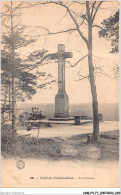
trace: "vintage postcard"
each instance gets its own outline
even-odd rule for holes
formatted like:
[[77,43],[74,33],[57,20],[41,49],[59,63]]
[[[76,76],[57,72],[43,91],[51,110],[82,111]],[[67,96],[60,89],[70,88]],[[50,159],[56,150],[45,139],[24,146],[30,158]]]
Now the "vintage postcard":
[[1,107],[1,187],[4,188],[119,188],[120,167],[119,160],[119,145],[120,141],[119,136],[119,12],[120,10],[119,1],[31,1],[15,1],[1,1]]

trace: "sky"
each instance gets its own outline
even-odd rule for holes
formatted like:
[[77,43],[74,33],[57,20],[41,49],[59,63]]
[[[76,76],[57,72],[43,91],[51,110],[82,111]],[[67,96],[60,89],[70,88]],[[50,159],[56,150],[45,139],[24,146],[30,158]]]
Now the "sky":
[[[46,31],[41,28],[42,27],[49,29],[50,32],[56,32],[75,27],[68,14],[63,18],[66,13],[65,9],[62,7],[57,5],[51,4],[52,5],[41,6],[29,8],[25,8],[21,10],[22,15],[20,19],[22,25],[28,26],[26,33],[28,33],[28,36],[33,36],[46,34]],[[22,56],[25,56],[32,52],[36,50],[46,49],[50,53],[56,53],[58,44],[65,44],[65,50],[73,53],[73,59],[68,59],[72,65],[79,59],[83,56],[87,54],[87,49],[85,44],[77,32],[70,33],[72,34],[66,33],[54,35],[41,36],[36,43],[34,43],[28,47],[20,50]],[[72,67],[66,62],[66,93],[68,94],[70,103],[92,103],[90,85],[89,79],[79,80],[78,73],[80,69],[80,73],[87,77],[88,73],[88,63],[86,58],[76,66]],[[94,27],[93,34],[93,58],[94,66],[101,67],[108,73],[112,75],[112,68],[115,64],[119,65],[119,54],[110,54],[111,47],[110,42],[103,38],[99,38],[98,33],[98,29]],[[119,80],[115,79],[111,79],[103,75],[98,74],[96,77],[97,94],[99,103],[115,103],[119,102]],[[39,89],[30,101],[27,100],[26,103],[54,103],[56,94],[58,90],[58,86],[57,82],[50,85],[45,88],[47,89]],[[108,2],[103,2],[101,8],[97,14],[95,20],[95,24],[99,24],[105,19],[109,17],[116,12],[119,7],[119,2],[110,2],[106,1]],[[57,79],[58,75],[58,64],[51,61],[48,64],[42,67],[39,67],[39,71],[45,71],[52,74],[54,79]],[[74,3],[70,8],[75,11],[81,13],[85,13],[85,6],[80,6]],[[87,27],[86,25],[81,29],[83,33],[87,38]],[[14,2],[13,4],[19,2]],[[38,79],[38,83],[40,82]],[[40,28],[34,28],[38,27]]]

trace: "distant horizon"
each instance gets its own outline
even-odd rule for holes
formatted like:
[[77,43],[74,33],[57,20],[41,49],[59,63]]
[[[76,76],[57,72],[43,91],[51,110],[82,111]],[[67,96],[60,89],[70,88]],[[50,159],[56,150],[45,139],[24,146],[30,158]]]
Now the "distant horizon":
[[[27,104],[23,103],[22,104],[18,104],[17,107],[18,111],[18,115],[24,112],[31,112],[32,107],[36,107],[40,110],[42,111],[43,115],[47,117],[48,118],[52,118],[54,117],[55,109],[55,104],[53,103],[25,103]],[[117,103],[99,103],[98,107],[99,109],[99,114],[103,114],[103,117],[105,121],[115,121],[119,120],[119,104]],[[92,104],[90,103],[70,103],[69,106],[69,114],[70,116],[74,116],[78,115],[83,116],[81,115],[92,117],[93,113],[92,108]]]
[[[55,102],[50,103],[52,102],[42,103],[41,102],[39,103],[40,102],[35,103],[31,102],[33,103],[29,102],[15,102],[18,104],[55,104]],[[106,103],[108,102],[102,103],[98,102],[98,104],[121,104],[118,102],[112,102]],[[68,104],[93,104],[91,103],[87,103],[89,102],[83,103],[75,103],[71,102]]]

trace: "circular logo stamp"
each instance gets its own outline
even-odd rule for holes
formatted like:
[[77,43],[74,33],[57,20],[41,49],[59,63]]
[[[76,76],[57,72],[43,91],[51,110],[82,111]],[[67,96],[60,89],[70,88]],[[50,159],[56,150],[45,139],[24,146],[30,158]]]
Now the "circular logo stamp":
[[19,160],[16,164],[16,167],[19,169],[23,169],[25,166],[25,164],[23,160]]

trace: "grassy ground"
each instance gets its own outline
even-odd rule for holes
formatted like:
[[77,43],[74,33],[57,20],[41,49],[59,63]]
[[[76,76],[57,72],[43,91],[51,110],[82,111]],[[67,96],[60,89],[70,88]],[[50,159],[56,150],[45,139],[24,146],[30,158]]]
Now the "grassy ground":
[[76,135],[71,136],[67,138],[58,137],[46,138],[34,138],[26,136],[24,136],[12,135],[11,125],[4,125],[2,128],[1,142],[2,154],[4,157],[9,158],[17,157],[24,158],[48,159],[55,160],[67,160],[96,161],[103,161],[107,160],[111,161],[120,159],[119,158],[119,132],[120,131],[116,130],[114,135],[114,131],[111,131],[103,133],[101,131],[99,143],[96,144],[86,143],[88,134]]

